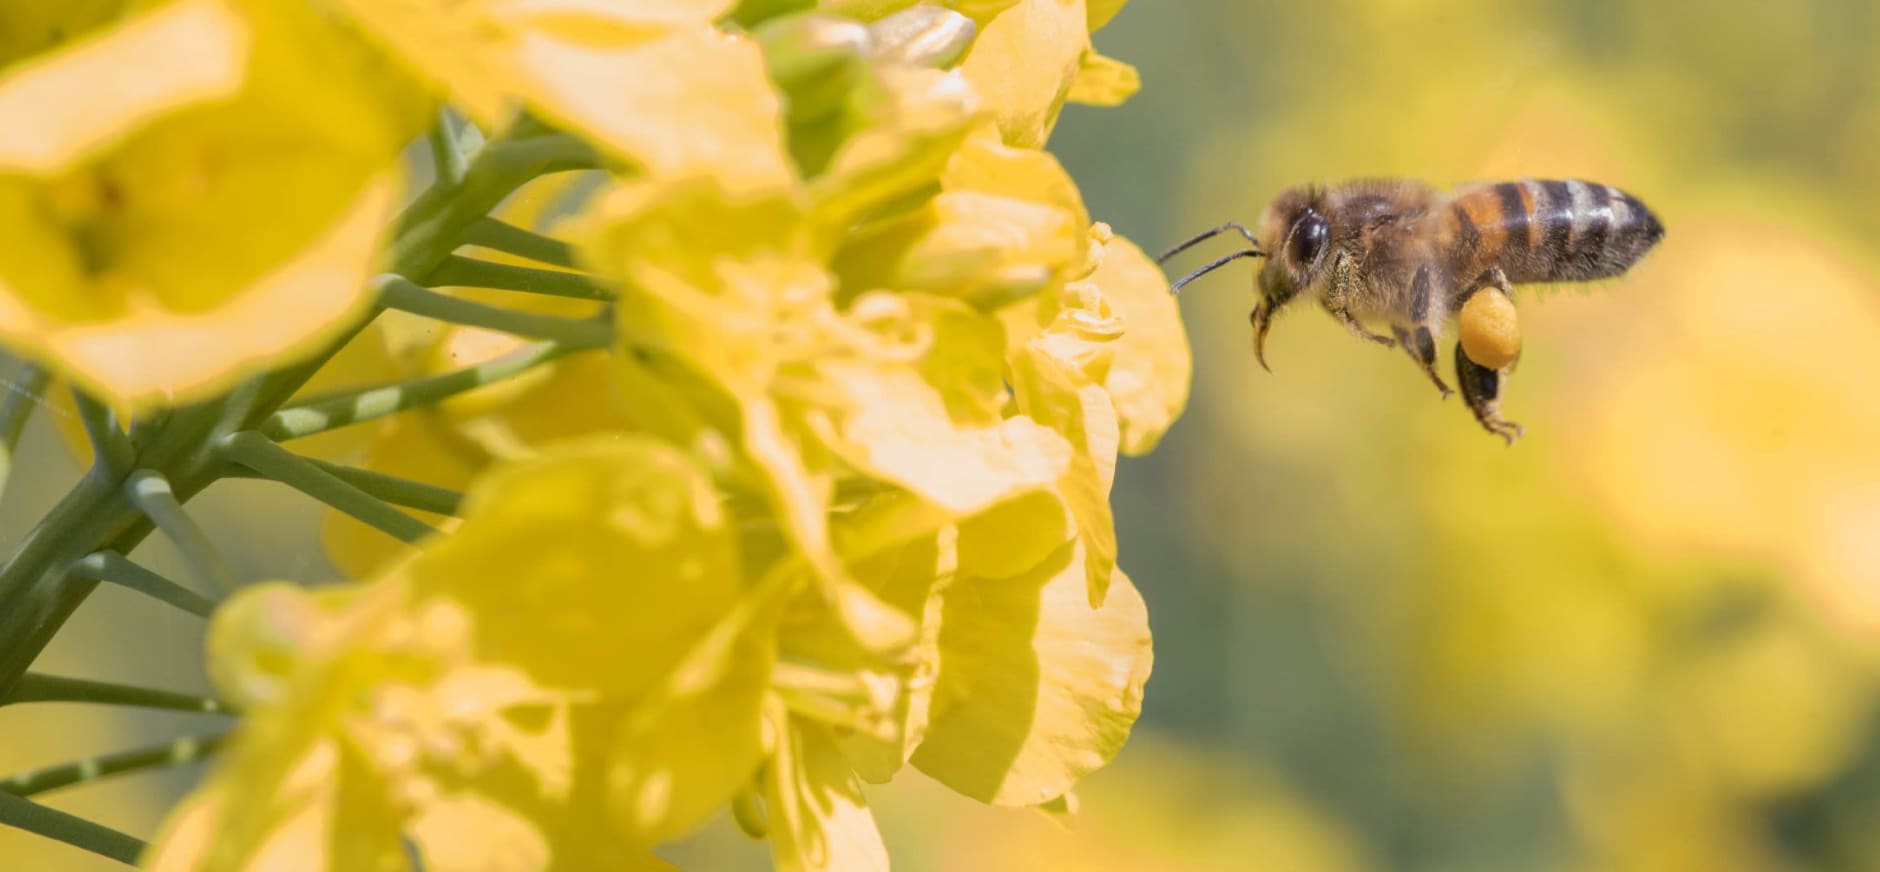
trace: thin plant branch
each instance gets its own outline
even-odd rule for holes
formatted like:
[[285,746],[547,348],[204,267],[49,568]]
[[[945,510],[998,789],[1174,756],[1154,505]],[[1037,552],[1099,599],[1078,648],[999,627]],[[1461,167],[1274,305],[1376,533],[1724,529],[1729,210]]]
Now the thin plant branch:
[[448,109],[440,109],[428,135],[428,140],[437,177],[450,183],[462,181],[468,166],[468,161],[458,137],[455,124]]
[[571,347],[600,348],[611,343],[612,327],[610,321],[596,318],[571,318],[524,312],[485,304],[428,290],[400,277],[390,277],[380,281],[379,302],[386,307],[456,324],[491,329],[531,338],[552,340]]
[[103,464],[107,469],[120,473],[128,471],[135,463],[135,452],[128,437],[120,425],[115,413],[96,398],[75,387],[70,391],[93,450],[95,462]]
[[211,617],[216,606],[216,601],[202,595],[113,551],[103,550],[86,556],[73,564],[73,573],[79,577],[114,584],[143,594],[203,618]]
[[0,399],[0,489],[4,489],[5,483],[10,476],[11,462],[25,427],[35,409],[44,402],[41,395],[49,379],[48,371],[35,364],[27,362],[19,365],[10,378],[2,380],[5,392]]
[[[464,231],[463,240],[467,244],[507,253],[558,267],[573,268],[576,264],[573,248],[569,244],[508,223],[496,218],[486,216],[469,225]],[[437,281],[437,273],[433,273],[432,279]]]
[[516,376],[580,349],[552,342],[534,344],[477,365],[436,375],[326,398],[279,410],[263,420],[257,429],[268,438],[284,441],[382,417],[420,406],[429,405],[448,397]]
[[188,515],[177,500],[167,479],[160,473],[150,469],[138,469],[127,477],[124,486],[125,496],[172,541],[197,575],[215,590],[225,593],[232,592],[239,586],[235,575],[203,530]]
[[432,287],[455,286],[507,290],[540,295],[600,301],[613,300],[617,295],[585,273],[522,266],[451,255],[426,280]]
[[70,702],[125,706],[173,711],[213,714],[234,714],[233,708],[217,699],[190,694],[133,685],[30,672],[22,677],[0,705],[39,702]]
[[[395,505],[443,515],[457,516],[464,498],[463,492],[366,469],[337,464],[315,458],[303,457],[307,462],[374,497]],[[229,472],[230,477],[253,478],[266,478],[260,474],[244,467],[232,467]]]
[[9,792],[0,791],[0,825],[9,826],[48,838],[133,866],[148,846],[143,841],[122,832],[65,812],[45,806]]
[[100,755],[20,773],[0,780],[0,792],[20,797],[28,797],[56,789],[94,781],[111,776],[179,765],[202,759],[212,754],[227,740],[229,732],[225,731],[197,736],[188,736],[153,745]]
[[226,459],[247,467],[269,478],[282,483],[407,543],[415,543],[437,532],[430,525],[389,505],[269,440],[257,431],[239,431],[223,439],[220,445]]

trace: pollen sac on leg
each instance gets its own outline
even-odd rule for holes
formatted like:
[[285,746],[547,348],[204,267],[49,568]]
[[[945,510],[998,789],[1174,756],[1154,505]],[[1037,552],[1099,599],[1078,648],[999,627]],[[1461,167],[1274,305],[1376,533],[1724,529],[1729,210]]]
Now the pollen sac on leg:
[[1506,295],[1493,288],[1486,288],[1471,296],[1458,315],[1459,338],[1462,349],[1472,361],[1486,368],[1499,370],[1511,364],[1520,355],[1521,341],[1517,310]]

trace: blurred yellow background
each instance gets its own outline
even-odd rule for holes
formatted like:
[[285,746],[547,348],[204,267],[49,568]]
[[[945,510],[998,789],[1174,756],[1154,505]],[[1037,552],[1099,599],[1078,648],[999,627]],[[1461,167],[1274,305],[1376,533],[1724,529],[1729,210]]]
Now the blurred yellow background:
[[[1621,187],[1653,206],[1669,230],[1659,250],[1618,281],[1518,294],[1527,346],[1503,409],[1529,432],[1513,449],[1481,431],[1455,398],[1444,402],[1404,357],[1353,341],[1328,318],[1304,311],[1274,328],[1267,375],[1249,351],[1250,269],[1224,269],[1183,296],[1198,365],[1193,406],[1153,456],[1121,465],[1115,497],[1123,565],[1144,591],[1156,636],[1156,668],[1136,738],[1113,767],[1090,778],[1072,821],[990,811],[918,782],[872,791],[899,870],[1221,870],[1483,872],[1880,869],[1880,413],[1880,9],[1868,0],[1707,3],[1136,0],[1096,40],[1101,50],[1141,68],[1145,90],[1120,110],[1070,109],[1052,141],[1099,217],[1151,249],[1231,218],[1249,220],[1284,185],[1382,174],[1416,176],[1442,186],[1478,179],[1580,176]],[[44,670],[200,690],[197,626],[161,607],[105,590],[47,655]],[[243,575],[320,579],[313,507],[262,484],[232,483],[208,495],[224,541],[242,543]],[[189,718],[46,706],[0,716],[0,772],[202,729]],[[47,801],[145,836],[191,771],[56,792]],[[17,471],[0,529],[16,538],[73,472],[62,458]],[[723,825],[700,836],[673,857],[694,870],[765,868],[765,852]],[[113,869],[113,864],[11,832],[0,832],[0,869]],[[22,450],[26,458],[64,456],[41,419]],[[138,557],[162,572],[180,569],[155,540]]]

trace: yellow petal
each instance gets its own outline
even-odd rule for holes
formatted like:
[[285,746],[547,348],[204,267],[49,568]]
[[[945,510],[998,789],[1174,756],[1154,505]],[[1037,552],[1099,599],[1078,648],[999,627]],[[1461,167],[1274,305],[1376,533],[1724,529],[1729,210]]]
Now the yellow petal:
[[1055,491],[1034,491],[1008,500],[959,524],[959,571],[963,574],[981,578],[1004,578],[1019,575],[1037,566],[1078,534],[1075,519]]
[[592,136],[597,143],[642,166],[649,176],[672,178],[711,174],[729,192],[740,193],[789,186],[795,177],[783,150],[781,109],[758,47],[748,38],[721,33],[709,27],[696,27],[646,42],[623,45],[577,44],[526,31],[516,46],[516,59],[532,104],[547,117]]
[[941,622],[939,590],[949,582],[957,564],[956,538],[943,531],[916,541],[855,569],[856,577],[882,593],[883,598],[919,618],[919,634],[909,650],[899,657],[891,670],[898,686],[885,738],[857,732],[839,740],[843,754],[861,778],[872,783],[886,783],[899,772],[925,736],[938,667]]
[[1009,304],[1085,271],[1087,214],[1074,183],[1054,158],[1042,152],[1006,147],[989,135],[974,135],[954,152],[939,179],[945,190],[919,208],[886,220],[879,220],[849,237],[833,263],[845,287],[913,290],[953,296],[989,310]]
[[[241,594],[211,634],[216,669],[256,699],[239,740],[202,790],[216,840],[204,858],[187,845],[159,846],[159,856],[185,858],[177,868],[248,869],[267,863],[315,863],[317,868],[379,868],[399,853],[399,833],[412,833],[422,854],[448,864],[471,858],[454,842],[470,829],[506,834],[505,846],[484,859],[525,869],[545,856],[565,868],[650,868],[640,840],[683,831],[750,782],[763,751],[759,705],[768,684],[770,646],[759,622],[783,585],[744,588],[730,524],[703,474],[669,446],[643,438],[609,438],[556,446],[533,460],[497,468],[470,494],[461,528],[379,580],[334,594],[270,588]],[[175,827],[179,842],[200,830]]]
[[1122,8],[1128,0],[1087,0],[1087,22],[1088,30],[1093,33],[1107,25]]
[[609,802],[630,843],[649,846],[681,836],[716,812],[732,796],[749,785],[764,758],[763,711],[775,649],[772,638],[741,633],[736,648],[723,656],[719,675],[708,686],[673,695],[646,709],[618,731],[608,763]]
[[790,196],[734,197],[710,179],[681,182],[632,183],[615,187],[601,197],[583,227],[580,253],[590,269],[623,285],[616,319],[623,340],[642,349],[677,356],[734,393],[766,389],[779,361],[808,347],[814,336],[788,324],[827,309],[832,288],[799,203]]
[[1097,271],[1090,278],[1123,321],[1125,333],[1113,343],[1112,360],[1103,385],[1115,404],[1121,435],[1121,451],[1133,455],[1148,454],[1185,408],[1192,376],[1192,355],[1175,298],[1167,290],[1167,279],[1153,261],[1130,241],[1118,237],[1111,242]]
[[844,227],[863,218],[878,220],[888,217],[881,210],[919,206],[918,194],[938,178],[963,139],[981,117],[979,99],[960,72],[889,66],[872,70],[872,99],[856,100],[869,110],[858,119],[861,129],[844,139],[824,170],[809,184],[820,216],[834,226]]
[[1089,223],[1088,213],[1075,182],[1056,157],[1045,151],[1002,144],[988,131],[981,131],[965,142],[947,166],[942,183],[948,190],[973,191],[1010,197],[1054,207],[1069,212],[1080,226]]
[[[324,345],[368,303],[365,285],[396,195],[395,156],[410,134],[417,105],[317,11],[299,3],[229,0],[211,5],[219,17],[235,9],[244,46],[237,90],[220,99],[171,106],[157,119],[132,106],[116,108],[125,125],[59,134],[68,164],[33,162],[25,173],[0,173],[0,226],[16,244],[0,249],[0,331],[21,350],[129,413],[192,401],[226,389],[257,370],[289,362]],[[21,76],[55,90],[112,75],[124,58],[86,56],[84,42],[29,64]],[[202,5],[185,3],[162,7],[167,16]],[[56,109],[32,109],[57,120]],[[128,31],[102,31],[102,41]]]
[[239,707],[253,707],[278,700],[286,694],[299,661],[329,642],[339,612],[359,591],[349,588],[329,588],[316,594],[294,584],[278,581],[249,585],[218,607],[207,638],[207,672],[220,697]]
[[915,360],[868,358],[831,360],[815,367],[835,420],[832,450],[863,470],[904,487],[943,508],[960,515],[973,514],[1013,494],[1042,487],[1059,478],[1070,461],[1070,448],[1061,437],[1028,419],[1000,417],[1005,393],[1000,376],[1003,340],[998,322],[951,301],[907,295],[865,296],[851,308],[854,313],[885,309],[888,322],[899,329],[923,334],[922,355]]
[[485,128],[494,129],[503,122],[518,100],[513,87],[518,78],[515,59],[508,53],[514,35],[489,17],[488,3],[454,4],[463,8],[453,8],[435,0],[334,0],[397,58],[436,84]]
[[49,173],[80,164],[143,125],[179,109],[233,95],[246,77],[250,37],[244,22],[220,0],[185,0],[160,7],[11,70],[0,83],[0,117],[16,120],[0,127],[0,171]]
[[1119,106],[1139,91],[1141,86],[1140,75],[1133,66],[1091,51],[1085,54],[1078,73],[1067,96],[1070,102],[1096,106]]
[[857,779],[824,726],[776,715],[773,722],[785,738],[767,773],[765,794],[772,822],[770,838],[774,863],[779,872],[887,872],[889,865],[886,851]]
[[722,16],[735,4],[735,0],[635,0],[629,4],[616,0],[512,0],[494,11],[503,18],[545,28],[565,27],[567,35],[604,40],[618,39],[622,34],[711,23]]
[[477,645],[548,685],[631,695],[649,691],[738,598],[740,576],[733,533],[705,476],[675,449],[645,438],[601,437],[560,445],[531,461],[492,469],[466,500],[463,525],[452,535],[432,543],[409,569],[415,597],[439,597],[490,619],[479,627]]
[[851,548],[907,535],[905,540],[850,562],[851,575],[888,605],[919,623],[919,635],[908,649],[886,656],[859,646],[828,610],[794,609],[780,629],[780,655],[795,664],[853,681],[856,687],[888,687],[893,695],[847,700],[844,722],[864,724],[868,729],[841,728],[841,750],[864,780],[883,784],[903,766],[924,733],[938,655],[939,598],[933,594],[952,577],[957,560],[953,534],[943,528],[945,515],[902,512],[916,501],[898,494],[881,497],[881,503],[840,517],[836,531],[840,541]]
[[988,310],[1040,291],[1083,253],[1082,227],[1073,215],[1046,205],[970,191],[949,191],[934,198],[926,208],[852,239],[846,252],[834,265],[846,283],[865,288],[897,288],[956,297]]
[[1077,521],[1079,538],[1085,550],[1082,562],[1088,571],[1089,603],[1094,607],[1103,603],[1118,551],[1113,516],[1109,501],[1120,437],[1116,411],[1108,393],[1071,363],[1047,351],[1048,334],[1010,356],[1015,391],[1021,411],[1068,438],[1073,448],[1072,463],[1057,485],[1057,491]]
[[1103,607],[1092,609],[1086,599],[1082,548],[1066,544],[1053,558],[1021,576],[996,580],[962,576],[945,590],[939,674],[927,736],[912,760],[918,768],[968,797],[1005,807],[1043,804],[1069,791],[1080,777],[1104,765],[1121,749],[1138,714],[1152,659],[1146,610],[1138,592],[1119,570]]
[[[169,310],[148,299],[127,317],[98,321],[69,321],[47,313],[21,298],[27,290],[0,275],[0,332],[36,357],[49,358],[67,376],[132,415],[159,406],[177,405],[226,390],[253,372],[285,363],[323,347],[370,303],[365,284],[393,205],[396,186],[390,177],[382,177],[361,189],[349,207],[298,251],[214,307],[196,311]],[[171,253],[196,251],[187,240],[167,239]],[[217,245],[232,243],[225,235]]]
[[1030,148],[1042,148],[1057,118],[1090,44],[1084,0],[1024,0],[997,15],[979,36],[961,69],[987,103],[1007,144]]

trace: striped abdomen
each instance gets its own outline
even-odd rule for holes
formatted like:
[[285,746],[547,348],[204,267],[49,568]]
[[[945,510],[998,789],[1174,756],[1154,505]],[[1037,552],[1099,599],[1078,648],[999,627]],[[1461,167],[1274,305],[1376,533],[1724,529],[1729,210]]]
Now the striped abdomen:
[[1457,274],[1472,275],[1491,266],[1500,265],[1511,283],[1577,281],[1614,277],[1624,272],[1664,236],[1664,229],[1655,215],[1641,202],[1616,188],[1578,180],[1556,181],[1530,179],[1471,188],[1454,196],[1442,228]]

